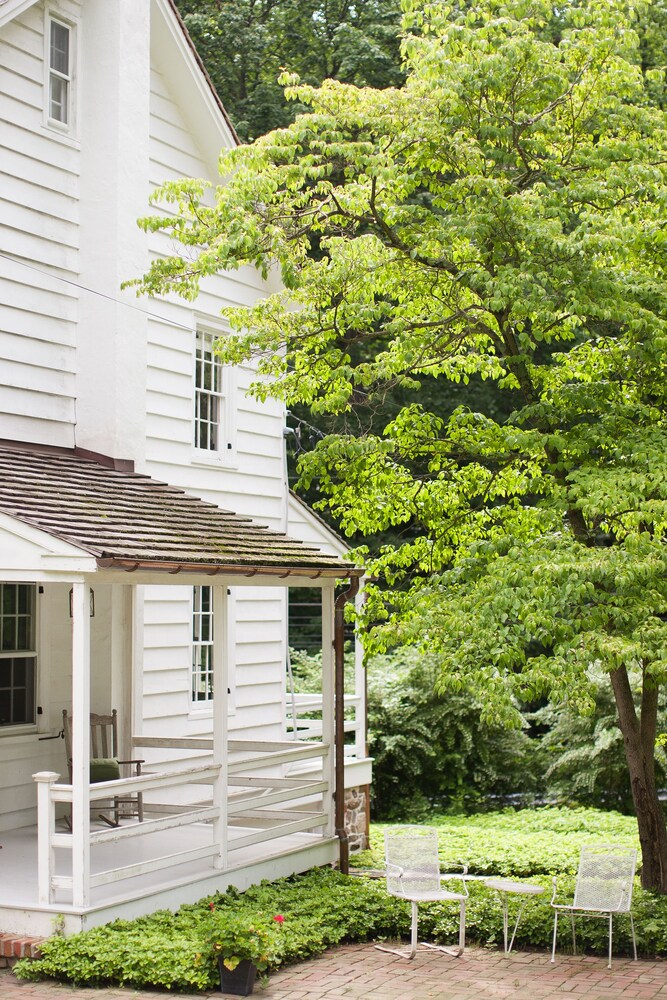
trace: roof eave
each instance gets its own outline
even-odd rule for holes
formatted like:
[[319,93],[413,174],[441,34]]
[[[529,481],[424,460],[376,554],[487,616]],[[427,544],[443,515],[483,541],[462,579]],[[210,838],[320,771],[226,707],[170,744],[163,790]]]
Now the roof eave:
[[214,576],[222,575],[227,576],[288,578],[292,577],[309,578],[315,580],[322,578],[343,579],[362,576],[364,571],[358,566],[341,564],[324,566],[268,565],[181,562],[154,560],[137,560],[125,558],[101,556],[96,559],[99,569],[121,570],[128,573],[141,572],[157,572],[175,575],[183,573],[188,574]]

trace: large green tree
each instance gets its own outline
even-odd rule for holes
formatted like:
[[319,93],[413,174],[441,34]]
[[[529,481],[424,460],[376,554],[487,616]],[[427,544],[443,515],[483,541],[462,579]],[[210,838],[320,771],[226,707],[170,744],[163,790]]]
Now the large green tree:
[[[272,393],[321,413],[350,412],[360,398],[380,398],[397,385],[414,392],[381,433],[330,435],[302,460],[303,482],[314,481],[344,530],[369,534],[408,526],[406,541],[385,546],[368,566],[375,578],[365,610],[366,642],[372,651],[410,642],[439,656],[441,689],[472,691],[492,724],[521,725],[518,704],[548,697],[584,711],[592,707],[591,673],[601,668],[609,677],[623,738],[642,848],[644,887],[667,892],[667,831],[656,789],[654,754],[659,686],[667,680],[667,492],[665,212],[667,201],[667,129],[658,98],[660,76],[644,66],[632,0],[591,0],[582,6],[542,0],[493,0],[464,6],[404,0],[406,84],[381,92],[328,81],[319,89],[289,80],[288,95],[310,109],[291,125],[223,157],[215,206],[206,208],[202,183],[168,183],[155,196],[170,208],[142,224],[167,231],[184,245],[183,254],[156,260],[138,290],[196,297],[202,275],[243,265],[280,269],[287,290],[230,317],[237,332],[220,347],[230,363],[256,359],[258,397]],[[489,379],[516,401],[507,419],[461,407],[448,414],[419,406],[422,377],[449,382]],[[628,672],[640,677],[636,696]]]

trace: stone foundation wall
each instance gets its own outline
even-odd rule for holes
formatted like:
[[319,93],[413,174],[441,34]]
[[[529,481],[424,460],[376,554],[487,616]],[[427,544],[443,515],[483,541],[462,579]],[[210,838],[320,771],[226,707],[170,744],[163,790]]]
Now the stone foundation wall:
[[349,840],[349,849],[350,853],[366,849],[368,845],[369,819],[369,786],[345,789],[345,827]]

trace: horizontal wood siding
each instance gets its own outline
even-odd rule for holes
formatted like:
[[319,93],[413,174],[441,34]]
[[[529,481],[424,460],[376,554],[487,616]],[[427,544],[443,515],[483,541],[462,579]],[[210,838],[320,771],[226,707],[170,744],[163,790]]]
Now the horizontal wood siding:
[[[212,720],[210,712],[192,705],[190,699],[191,645],[191,592],[190,587],[145,587],[144,622],[143,704],[143,736],[212,736]],[[251,587],[236,587],[234,599],[236,647],[229,667],[236,708],[229,718],[230,732],[238,737],[276,739],[283,734],[282,705],[284,681],[283,596],[280,590]],[[166,753],[146,751],[148,762],[164,760],[182,761],[190,756],[180,750]]]
[[[42,4],[36,4],[4,27],[0,35],[0,92],[2,96],[2,120],[0,130],[0,242],[4,256],[0,257],[0,364],[4,375],[0,387],[0,437],[66,446],[74,445],[75,399],[75,359],[79,233],[79,151],[75,143],[44,126],[44,14]],[[72,0],[59,10],[73,19],[80,15],[80,3]]]

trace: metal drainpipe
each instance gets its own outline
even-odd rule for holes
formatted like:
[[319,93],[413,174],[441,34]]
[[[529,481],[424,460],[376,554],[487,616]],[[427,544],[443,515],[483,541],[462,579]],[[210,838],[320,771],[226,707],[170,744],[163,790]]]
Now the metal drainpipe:
[[344,701],[345,688],[344,681],[344,606],[348,600],[354,599],[359,589],[359,578],[355,576],[351,579],[349,588],[336,598],[334,607],[335,705],[335,816],[336,834],[339,840],[339,866],[342,873],[349,874],[349,845],[347,833],[345,829],[345,788],[344,765],[344,714],[345,710]]

